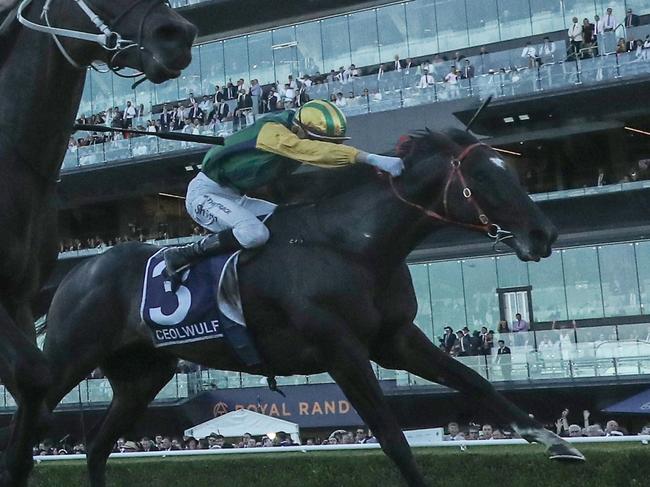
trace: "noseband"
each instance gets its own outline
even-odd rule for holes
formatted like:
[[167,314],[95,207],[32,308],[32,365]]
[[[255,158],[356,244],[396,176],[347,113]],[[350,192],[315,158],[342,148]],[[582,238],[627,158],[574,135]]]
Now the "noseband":
[[[419,210],[427,216],[436,220],[483,232],[490,238],[494,240],[493,247],[495,248],[501,242],[507,239],[515,237],[510,231],[504,230],[497,224],[491,221],[474,198],[472,192],[467,183],[461,169],[464,161],[473,150],[480,147],[492,148],[489,145],[479,142],[466,146],[458,156],[452,157],[449,163],[450,170],[447,176],[443,194],[443,203],[444,213],[442,214],[424,207],[407,199],[401,195],[395,184],[395,179],[389,175],[389,184],[394,195],[402,202],[410,206]],[[466,201],[470,203],[476,211],[478,223],[469,223],[459,221],[449,218],[448,201],[449,190],[455,181],[459,182],[462,189],[462,194]]]
[[[108,63],[108,69],[119,76],[128,78],[140,76],[141,72],[134,75],[124,75],[118,72],[121,68],[116,66],[115,62],[119,55],[132,48],[138,48],[141,56],[142,51],[146,50],[142,43],[143,37],[144,22],[154,8],[162,4],[167,4],[167,0],[138,0],[131,5],[114,19],[107,23],[83,0],[73,0],[82,11],[102,34],[96,34],[74,30],[52,27],[49,18],[50,6],[53,0],[46,0],[40,16],[44,20],[46,25],[31,22],[23,16],[23,11],[30,5],[33,0],[23,0],[18,9],[17,16],[19,22],[28,28],[51,35],[64,58],[73,66],[78,69],[84,69],[81,65],[75,61],[60,42],[59,37],[66,37],[99,44],[104,50],[114,52]],[[139,25],[137,41],[125,39],[114,30],[119,22],[123,20],[125,16],[141,5],[149,3]],[[100,70],[91,64],[92,69]]]

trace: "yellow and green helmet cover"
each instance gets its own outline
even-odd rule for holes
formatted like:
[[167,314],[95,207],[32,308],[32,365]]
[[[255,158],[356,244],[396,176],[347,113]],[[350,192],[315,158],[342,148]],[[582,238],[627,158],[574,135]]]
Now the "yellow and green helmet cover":
[[338,107],[329,101],[323,100],[312,100],[301,106],[296,112],[293,121],[304,130],[313,138],[329,141],[340,141],[349,139],[346,135],[347,126],[346,117]]

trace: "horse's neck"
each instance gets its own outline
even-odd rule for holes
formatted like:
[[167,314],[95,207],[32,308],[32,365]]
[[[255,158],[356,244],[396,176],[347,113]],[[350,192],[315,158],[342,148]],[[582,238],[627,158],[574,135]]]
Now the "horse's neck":
[[21,26],[15,30],[16,38],[12,49],[6,56],[0,66],[0,97],[2,104],[4,118],[0,118],[0,132],[14,145],[13,149],[30,162],[34,168],[42,174],[54,173],[61,162],[81,98],[85,76],[85,71],[75,69],[67,63],[57,49],[50,36],[29,30]]
[[[319,227],[338,246],[349,252],[361,255],[373,260],[395,265],[401,263],[407,256],[433,229],[431,222],[421,211],[401,201],[390,187],[387,179],[378,179],[320,204],[316,208]],[[437,200],[444,184],[444,173],[440,170],[416,173],[415,169],[412,174],[406,174],[395,182],[396,188],[404,198],[422,205],[429,205],[432,200]]]

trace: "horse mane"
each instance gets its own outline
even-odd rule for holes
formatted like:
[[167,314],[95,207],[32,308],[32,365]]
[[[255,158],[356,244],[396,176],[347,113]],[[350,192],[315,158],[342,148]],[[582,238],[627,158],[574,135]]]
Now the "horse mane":
[[[310,167],[273,182],[262,191],[252,195],[268,199],[280,205],[301,205],[310,204],[339,195],[369,183],[377,180],[376,170],[365,164],[354,164],[343,168],[327,169]],[[398,142],[396,149],[384,155],[399,156],[405,160],[406,172],[416,162],[440,153],[458,153],[461,148],[477,142],[476,138],[463,130],[455,129],[449,129],[443,132],[433,132],[426,128],[401,137]]]

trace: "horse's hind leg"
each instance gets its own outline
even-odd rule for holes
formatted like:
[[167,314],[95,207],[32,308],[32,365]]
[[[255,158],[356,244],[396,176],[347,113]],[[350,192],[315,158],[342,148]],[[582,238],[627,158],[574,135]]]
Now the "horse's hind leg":
[[36,346],[34,337],[28,333],[34,327],[29,308],[25,303],[13,306],[15,321],[4,305],[0,303],[0,377],[17,402],[18,408],[12,420],[6,447],[3,455],[0,476],[0,487],[10,486],[15,487],[25,486],[32,467],[32,446],[45,419],[44,397],[50,384],[50,374],[46,359]]
[[584,456],[576,449],[553,433],[547,430],[539,423],[496,391],[491,383],[472,370],[434,346],[416,325],[410,324],[397,329],[393,336],[387,339],[381,348],[373,350],[371,359],[386,368],[406,370],[427,380],[445,385],[464,393],[469,397],[478,401],[501,421],[510,425],[526,440],[540,442],[547,447],[551,458],[583,460]]
[[167,382],[172,378],[176,368],[177,359],[149,348],[141,349],[131,349],[112,356],[101,367],[113,387],[113,397],[109,410],[90,441],[87,450],[87,461],[91,487],[105,487],[105,468],[107,460],[117,439],[131,428],[135,422],[144,412],[148,405]]

